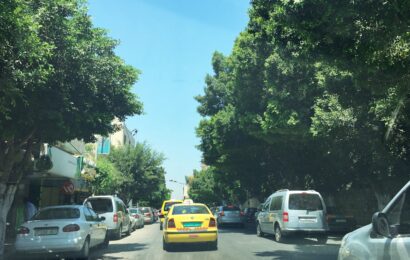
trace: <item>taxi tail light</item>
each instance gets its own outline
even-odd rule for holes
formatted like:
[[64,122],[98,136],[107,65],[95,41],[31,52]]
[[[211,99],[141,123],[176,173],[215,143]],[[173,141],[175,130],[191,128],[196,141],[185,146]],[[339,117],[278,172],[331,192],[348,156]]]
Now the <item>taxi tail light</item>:
[[114,213],[113,217],[113,221],[114,223],[118,223],[118,214],[116,213]]
[[283,222],[289,222],[289,216],[288,212],[283,212]]
[[18,229],[17,234],[23,234],[23,235],[31,233],[30,232],[30,230],[26,227],[22,226]]
[[78,231],[80,230],[80,226],[76,224],[68,224],[70,225],[65,225],[67,226],[63,227],[63,232],[73,232]]
[[176,228],[174,219],[169,219],[167,225],[168,228]]
[[216,227],[216,222],[214,218],[210,218],[209,225],[209,227]]
[[224,211],[222,211],[218,214],[221,216],[225,216],[225,215]]

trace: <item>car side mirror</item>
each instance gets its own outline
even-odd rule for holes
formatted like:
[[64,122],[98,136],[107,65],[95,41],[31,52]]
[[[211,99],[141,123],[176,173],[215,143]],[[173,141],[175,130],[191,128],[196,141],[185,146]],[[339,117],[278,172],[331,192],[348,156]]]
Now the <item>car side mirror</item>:
[[385,213],[379,212],[377,212],[373,215],[372,220],[372,228],[374,232],[381,236],[390,238],[391,237],[390,226],[388,219]]

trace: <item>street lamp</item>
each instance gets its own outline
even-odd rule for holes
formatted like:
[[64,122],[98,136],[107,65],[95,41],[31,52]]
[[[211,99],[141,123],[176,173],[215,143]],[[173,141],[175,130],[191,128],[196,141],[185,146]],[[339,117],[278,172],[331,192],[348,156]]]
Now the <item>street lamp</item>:
[[168,181],[172,182],[182,185],[182,194],[183,198],[185,198],[184,194],[185,190],[184,191],[185,183],[179,182],[175,180],[171,179]]

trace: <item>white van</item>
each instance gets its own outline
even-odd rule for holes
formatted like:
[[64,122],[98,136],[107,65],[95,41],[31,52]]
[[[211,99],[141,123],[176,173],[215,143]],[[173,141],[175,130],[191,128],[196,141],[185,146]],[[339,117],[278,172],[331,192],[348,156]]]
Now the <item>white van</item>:
[[356,259],[392,259],[396,260],[405,259],[410,259],[410,182],[408,182],[388,204],[382,211],[374,214],[372,219],[372,223],[345,235],[342,241],[338,258],[339,260]]
[[313,236],[321,243],[326,243],[327,239],[327,234],[328,228],[326,220],[326,207],[322,197],[317,191],[309,190],[292,190],[284,189],[276,192],[269,196],[263,205],[261,210],[258,215],[257,220],[257,235],[262,237],[265,233],[274,235],[277,242],[281,242],[285,236],[293,234],[299,234],[305,236]]
[[84,201],[84,205],[88,206],[101,216],[106,217],[104,222],[108,228],[108,234],[110,238],[119,239],[121,238],[124,231],[128,236],[132,231],[132,225],[129,214],[128,210],[122,200],[115,196],[108,195],[104,196],[93,196],[89,197]]

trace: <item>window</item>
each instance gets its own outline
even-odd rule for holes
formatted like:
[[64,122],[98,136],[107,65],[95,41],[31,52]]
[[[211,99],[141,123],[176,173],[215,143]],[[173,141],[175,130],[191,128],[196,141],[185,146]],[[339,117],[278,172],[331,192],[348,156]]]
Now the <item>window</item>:
[[84,208],[83,212],[84,212],[85,217],[86,221],[94,221],[94,220],[91,213],[88,208]]
[[33,217],[33,220],[42,220],[61,219],[76,219],[80,217],[80,212],[78,208],[51,208],[47,209],[41,210]]
[[269,210],[269,206],[270,204],[271,198],[268,198],[264,205],[263,206],[262,211],[268,211]]
[[99,214],[109,212],[113,212],[113,207],[112,200],[109,198],[92,198],[87,201],[88,206],[93,209],[93,210]]
[[410,234],[410,190],[409,188],[406,192],[402,193],[402,195],[396,199],[396,200],[392,207],[388,210],[387,215],[389,221],[389,225],[397,227],[398,231],[397,229],[398,234]]
[[282,208],[282,202],[283,196],[279,196],[277,197],[273,197],[270,204],[270,210],[272,211],[281,210]]
[[297,194],[293,194],[289,195],[289,209],[292,210],[308,210],[312,211],[317,210],[322,210],[323,208],[322,202],[320,198],[317,194],[301,193]]
[[98,221],[99,217],[98,216],[92,209],[88,208],[87,208],[91,214],[92,218],[94,221]]
[[192,214],[210,214],[206,207],[202,206],[175,206],[172,213],[173,215]]

